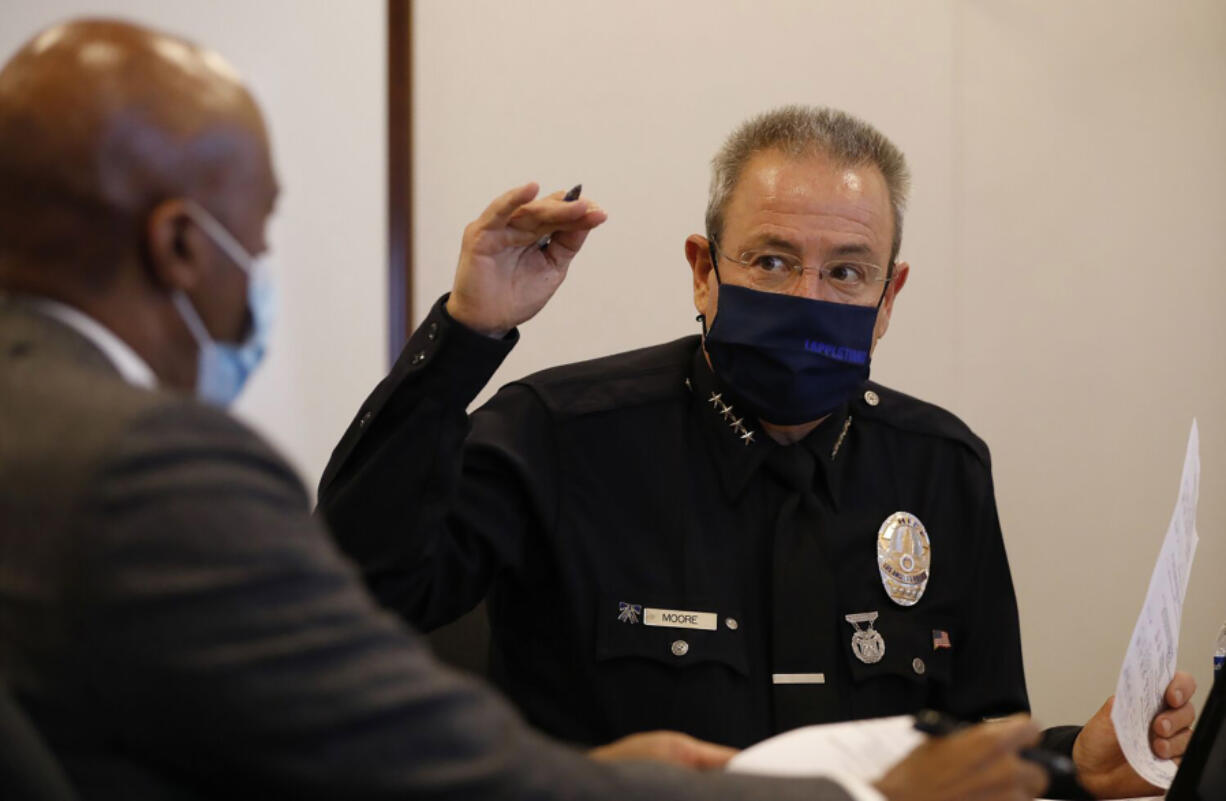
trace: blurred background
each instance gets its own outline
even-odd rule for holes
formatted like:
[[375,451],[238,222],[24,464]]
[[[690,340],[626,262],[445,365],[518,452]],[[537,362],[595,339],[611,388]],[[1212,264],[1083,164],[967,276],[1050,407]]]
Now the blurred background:
[[[555,190],[578,182],[609,211],[610,221],[592,236],[556,299],[532,322],[490,388],[543,367],[696,333],[683,239],[702,230],[710,156],[745,117],[786,102],[837,106],[872,122],[908,154],[914,185],[901,249],[913,272],[873,366],[875,379],[958,413],[992,448],[999,508],[1017,588],[1032,705],[1045,724],[1081,722],[1111,693],[1172,510],[1191,420],[1199,418],[1203,469],[1197,558],[1187,595],[1179,660],[1208,693],[1212,644],[1226,613],[1226,324],[1219,307],[1226,292],[1226,5],[1214,0],[936,0],[850,3],[809,0],[518,0],[416,0],[412,16],[413,212],[414,312],[417,320],[450,285],[462,229],[498,192],[529,179]],[[166,0],[6,0],[0,8],[0,50],[5,57],[40,28],[76,14],[123,16],[210,44],[246,75],[270,121],[284,192],[271,237],[283,304],[270,358],[238,410],[287,452],[311,486],[358,405],[387,368],[387,16],[383,0],[215,0],[209,3]]]

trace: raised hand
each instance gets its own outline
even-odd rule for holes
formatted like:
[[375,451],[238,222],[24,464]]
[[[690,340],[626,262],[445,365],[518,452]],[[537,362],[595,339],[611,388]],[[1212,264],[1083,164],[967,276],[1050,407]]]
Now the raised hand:
[[[453,288],[446,307],[452,317],[469,328],[491,337],[501,337],[518,325],[530,319],[542,309],[565,278],[570,262],[582,245],[589,231],[606,221],[607,215],[598,205],[587,199],[565,202],[561,191],[537,200],[538,184],[530,183],[511,190],[494,200],[481,216],[466,227]],[[541,251],[536,242],[550,233],[552,237],[547,249]]]

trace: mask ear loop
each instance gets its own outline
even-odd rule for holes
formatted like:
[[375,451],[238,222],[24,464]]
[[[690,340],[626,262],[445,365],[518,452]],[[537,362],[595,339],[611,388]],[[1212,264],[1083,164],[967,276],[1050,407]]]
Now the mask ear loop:
[[[708,236],[708,247],[713,269],[714,270],[718,286],[722,286],[722,281],[718,267],[718,259],[714,237]],[[702,332],[705,339],[707,332],[705,315],[700,313],[695,318],[702,326]]]

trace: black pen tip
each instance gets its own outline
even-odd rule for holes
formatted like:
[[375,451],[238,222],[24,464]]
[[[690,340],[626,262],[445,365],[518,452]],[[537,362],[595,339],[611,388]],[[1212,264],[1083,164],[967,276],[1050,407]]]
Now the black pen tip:
[[568,191],[564,197],[564,201],[573,201],[578,199],[582,190],[582,183],[576,185]]

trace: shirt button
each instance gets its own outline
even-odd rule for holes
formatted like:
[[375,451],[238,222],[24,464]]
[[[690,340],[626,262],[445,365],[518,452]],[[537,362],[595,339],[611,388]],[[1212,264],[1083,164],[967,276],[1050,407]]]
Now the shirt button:
[[681,657],[686,655],[689,650],[689,644],[684,640],[675,640],[671,645],[671,651],[674,656]]
[[411,359],[411,365],[417,365],[421,363],[425,360],[426,356],[424,351],[420,351],[414,355]]
[[370,421],[372,417],[372,412],[368,410],[361,415],[359,422],[359,427],[365,427]]
[[728,629],[733,630],[737,630],[739,625],[738,621],[734,617],[729,617],[725,619],[725,624]]
[[924,662],[921,658],[917,657],[913,659],[912,665],[914,672],[918,675],[923,675],[926,670],[926,666]]
[[432,322],[428,328],[427,337],[430,340],[435,340],[437,336],[438,328],[438,322]]
[[867,404],[871,406],[878,406],[880,399],[876,392],[868,389],[864,394],[864,399]]

